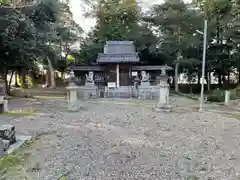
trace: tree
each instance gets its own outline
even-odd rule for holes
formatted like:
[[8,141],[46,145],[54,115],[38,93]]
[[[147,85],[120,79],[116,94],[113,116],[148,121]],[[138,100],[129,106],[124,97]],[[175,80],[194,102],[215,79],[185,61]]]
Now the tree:
[[[214,0],[210,1],[198,0],[197,2],[201,10],[205,12],[205,15],[208,20],[209,27],[208,28],[209,33],[208,38],[210,41],[210,48],[208,51],[209,54],[208,57],[207,65],[208,73],[214,72],[214,73],[218,78],[219,85],[221,88],[222,84],[222,80],[226,86],[226,83],[225,76],[230,74],[232,68],[231,66],[230,53],[231,49],[231,45],[223,42],[225,42],[225,41],[229,42],[229,38],[226,37],[226,32],[228,28],[228,23],[231,19],[230,15],[232,11],[232,2],[228,0]],[[208,82],[211,82],[210,78],[208,78]]]
[[126,0],[122,1],[114,0],[101,0],[94,3],[94,11],[87,14],[96,18],[97,22],[93,30],[88,35],[81,45],[80,58],[80,63],[91,64],[93,60],[97,58],[97,54],[101,52],[106,41],[109,40],[129,40],[134,41],[138,52],[140,53],[140,57],[143,57],[143,55],[146,50],[151,50],[147,52],[154,52],[150,49],[155,49],[157,42],[155,37],[145,22],[141,21],[141,12],[140,8],[135,0]]
[[[22,81],[25,85],[25,76],[27,71],[36,70],[38,64],[41,63],[48,64],[51,73],[52,86],[55,86],[53,69],[58,67],[59,62],[58,53],[59,55],[64,48],[66,51],[66,41],[72,42],[75,37],[73,32],[66,34],[68,30],[73,23],[69,23],[67,18],[63,18],[63,13],[67,12],[67,5],[62,3],[59,1],[42,0],[37,4],[31,4],[31,6],[19,6],[15,9],[11,8],[9,4],[7,4],[0,8],[1,17],[0,18],[1,25],[0,32],[0,46],[1,50],[0,59],[1,71],[4,75],[5,78],[9,71],[18,71],[22,76]],[[81,29],[75,25],[72,29]],[[68,23],[68,27],[64,25]]]
[[192,58],[188,59],[183,57],[184,51],[190,47],[194,47],[198,46],[196,39],[193,35],[197,29],[202,26],[197,22],[202,22],[202,18],[200,14],[193,8],[186,4],[181,0],[167,0],[162,4],[153,6],[151,16],[145,17],[144,20],[153,24],[153,25],[158,27],[161,40],[161,49],[166,53],[173,57],[175,60],[174,62],[168,62],[169,65],[175,64],[175,90],[178,91],[178,71],[180,63],[185,64],[189,61],[191,61],[187,63],[191,64],[196,61],[199,64],[196,60],[192,61],[191,62]]

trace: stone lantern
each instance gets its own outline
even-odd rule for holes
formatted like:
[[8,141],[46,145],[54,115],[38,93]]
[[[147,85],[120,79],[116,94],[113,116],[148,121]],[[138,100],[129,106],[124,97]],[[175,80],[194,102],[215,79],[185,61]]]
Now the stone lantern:
[[75,81],[75,76],[73,71],[70,72],[69,84],[66,88],[68,91],[68,110],[71,111],[75,112],[78,111],[80,107],[78,99],[78,89],[80,89],[76,85],[74,81]]
[[170,112],[169,97],[169,90],[170,88],[168,82],[168,75],[166,74],[166,70],[172,69],[172,68],[166,65],[161,68],[160,82],[159,87],[160,89],[159,94],[160,92],[159,97],[159,101],[156,107],[155,108],[156,111],[165,112]]

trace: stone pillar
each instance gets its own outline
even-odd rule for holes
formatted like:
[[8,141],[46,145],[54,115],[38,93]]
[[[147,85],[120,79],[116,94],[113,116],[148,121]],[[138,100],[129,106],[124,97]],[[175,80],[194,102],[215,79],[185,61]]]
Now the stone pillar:
[[228,106],[229,105],[231,92],[229,91],[225,91],[225,105]]
[[119,88],[120,84],[119,70],[119,64],[117,64],[116,67],[116,87]]
[[74,73],[72,70],[70,73],[70,79],[69,84],[66,88],[68,91],[68,110],[71,111],[75,112],[79,110],[80,106],[79,107],[78,94],[78,88],[75,84],[75,78]]
[[166,74],[166,69],[162,69],[162,72],[160,76],[160,83],[159,85],[160,89],[159,94],[160,92],[159,97],[159,101],[155,109],[156,111],[163,112],[170,112],[169,97],[169,85],[167,81],[168,80],[168,76]]
[[69,86],[65,88],[68,90],[68,110],[71,111],[75,112],[78,111],[80,107],[77,94],[78,92],[78,87],[76,86]]

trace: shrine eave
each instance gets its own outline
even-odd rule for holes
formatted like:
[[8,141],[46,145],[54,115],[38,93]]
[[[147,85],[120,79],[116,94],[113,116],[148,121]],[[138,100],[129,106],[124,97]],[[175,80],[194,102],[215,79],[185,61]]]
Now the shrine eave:
[[133,66],[132,69],[134,71],[139,71],[150,70],[154,70],[152,71],[157,70],[165,69],[168,70],[173,70],[173,68],[169,66],[165,66],[164,64],[164,66],[152,65],[143,65],[139,66]]
[[99,66],[85,66],[75,65],[71,65],[73,66],[69,66],[67,69],[67,70],[80,71],[104,71],[103,67]]
[[141,60],[140,59],[137,53],[121,54],[110,54],[100,53],[98,54],[97,63],[137,63]]

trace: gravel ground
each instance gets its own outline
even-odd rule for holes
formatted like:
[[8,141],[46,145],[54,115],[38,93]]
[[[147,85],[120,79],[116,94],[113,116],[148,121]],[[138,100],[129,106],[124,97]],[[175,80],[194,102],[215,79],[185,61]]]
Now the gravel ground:
[[121,100],[87,101],[82,103],[83,108],[78,113],[68,113],[66,110],[66,102],[59,100],[52,101],[48,100],[41,101],[38,105],[34,105],[34,101],[26,104],[32,104],[32,106],[41,107],[41,113],[34,117],[24,117],[12,118],[0,116],[1,123],[9,122],[15,125],[19,133],[24,134],[48,134],[40,139],[31,154],[27,173],[31,180],[57,180],[64,176],[69,180],[182,180],[192,179],[209,180],[234,180],[240,178],[240,153],[239,149],[240,145],[240,124],[238,119],[231,118],[208,112],[200,113],[187,107],[183,99],[180,100],[176,98],[172,101],[173,105],[173,112],[169,113],[157,113],[152,110],[153,103],[146,103],[142,101]]

